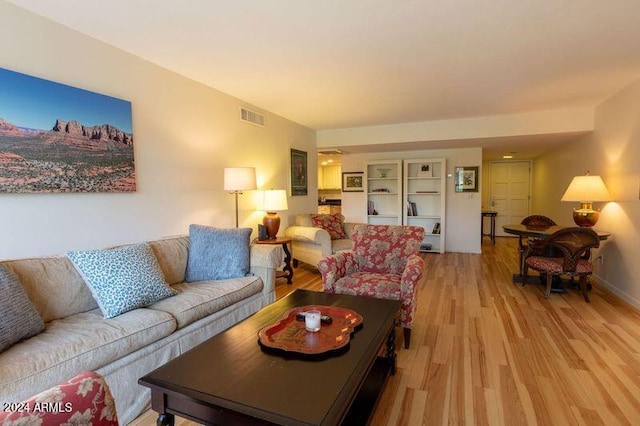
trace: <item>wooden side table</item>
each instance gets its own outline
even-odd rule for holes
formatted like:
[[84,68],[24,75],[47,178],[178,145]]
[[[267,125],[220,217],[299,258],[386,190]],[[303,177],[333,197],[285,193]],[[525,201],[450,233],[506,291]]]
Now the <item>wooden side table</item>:
[[[255,240],[256,244],[281,245],[285,254],[285,260],[284,258],[285,265],[282,271],[276,271],[276,278],[280,278],[283,277],[287,279],[287,284],[292,284],[292,280],[294,272],[291,266],[292,254],[292,239],[287,237],[278,237],[274,239],[260,240]],[[291,250],[289,249],[289,245],[291,245]]]
[[[498,213],[494,211],[482,211],[481,226],[481,239],[486,236],[490,237],[492,245],[495,245],[495,219]],[[490,221],[489,232],[487,233],[484,232],[484,218],[489,216]]]

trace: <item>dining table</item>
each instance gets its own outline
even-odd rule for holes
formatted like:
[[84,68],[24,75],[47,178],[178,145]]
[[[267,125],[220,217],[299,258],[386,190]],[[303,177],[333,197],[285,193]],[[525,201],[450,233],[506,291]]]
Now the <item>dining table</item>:
[[[515,235],[521,238],[528,238],[545,239],[561,229],[569,228],[573,226],[556,225],[550,226],[535,226],[519,224],[510,224],[502,226],[504,232],[508,234]],[[607,240],[611,236],[610,232],[593,229],[596,233],[601,241]],[[523,274],[523,266],[521,263],[519,273],[513,273],[513,283],[521,283]],[[539,277],[528,277],[527,283],[539,283],[536,281]],[[564,290],[561,287],[555,286],[552,289],[553,292],[561,292]]]

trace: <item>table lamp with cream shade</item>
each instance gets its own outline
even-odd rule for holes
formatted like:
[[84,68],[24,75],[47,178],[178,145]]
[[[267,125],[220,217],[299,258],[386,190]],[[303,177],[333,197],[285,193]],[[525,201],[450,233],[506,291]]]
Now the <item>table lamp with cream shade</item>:
[[275,239],[277,235],[280,225],[280,218],[277,213],[277,211],[283,211],[288,209],[286,190],[264,190],[263,206],[263,210],[267,213],[263,219],[263,224],[267,231],[267,235],[269,239]]
[[254,167],[234,167],[232,168],[224,168],[224,190],[228,190],[230,194],[235,194],[235,217],[236,227],[238,227],[238,195],[243,193],[241,192],[245,190],[254,190],[257,188],[256,183],[256,175]]
[[580,202],[581,206],[580,209],[574,209],[573,214],[574,221],[578,226],[587,227],[591,227],[595,225],[599,218],[599,211],[593,209],[592,203],[602,201],[610,201],[611,197],[601,177],[597,175],[590,175],[588,171],[584,176],[575,176],[560,200],[564,202]]

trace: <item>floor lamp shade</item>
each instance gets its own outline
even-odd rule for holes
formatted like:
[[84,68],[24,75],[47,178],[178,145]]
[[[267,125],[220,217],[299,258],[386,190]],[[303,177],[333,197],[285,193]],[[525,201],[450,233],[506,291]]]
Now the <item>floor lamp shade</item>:
[[224,189],[228,191],[256,190],[256,177],[255,168],[251,167],[239,167],[235,168],[224,168]]
[[238,195],[242,193],[243,190],[256,190],[256,177],[255,168],[251,167],[238,167],[234,168],[224,168],[224,189],[235,195],[235,218],[236,226],[237,228],[239,223],[238,216]]
[[280,218],[277,213],[277,211],[283,211],[288,209],[286,190],[264,190],[263,209],[266,213],[263,219],[263,224],[267,231],[267,235],[269,239],[275,239],[279,230],[280,222]]
[[599,211],[592,209],[592,203],[600,201],[610,201],[611,197],[601,177],[597,175],[587,175],[574,177],[561,199],[564,202],[579,202],[581,205],[580,209],[574,209],[573,215],[574,221],[578,226],[591,227],[595,225],[599,218]]

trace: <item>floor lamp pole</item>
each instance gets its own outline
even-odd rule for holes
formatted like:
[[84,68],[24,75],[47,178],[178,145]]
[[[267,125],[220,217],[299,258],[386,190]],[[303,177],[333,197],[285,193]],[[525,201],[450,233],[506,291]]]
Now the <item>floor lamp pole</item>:
[[238,206],[238,195],[241,193],[238,191],[234,191],[235,197],[235,221],[236,227],[237,229],[239,225]]

